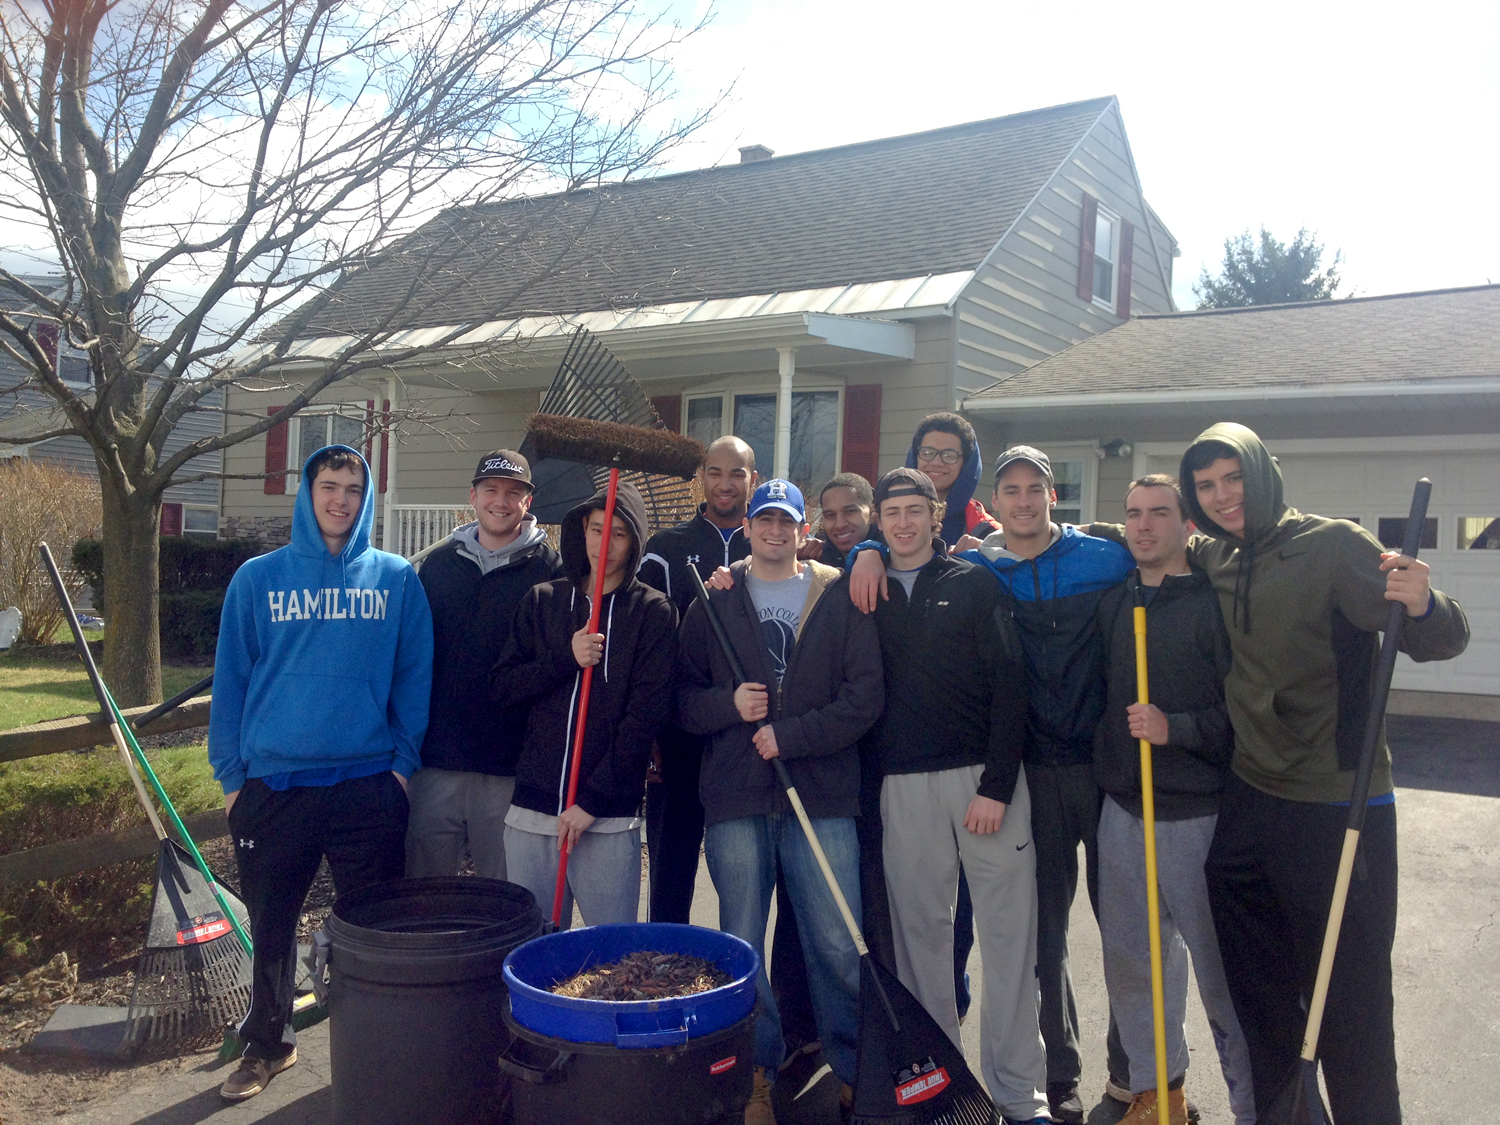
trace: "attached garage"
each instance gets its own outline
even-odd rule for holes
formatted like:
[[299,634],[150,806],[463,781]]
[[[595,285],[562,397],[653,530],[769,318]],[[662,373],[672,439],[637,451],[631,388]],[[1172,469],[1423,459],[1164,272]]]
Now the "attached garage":
[[1475,288],[1278,306],[1138,317],[1074,346],[965,400],[986,449],[1022,441],[1079,458],[1084,473],[1076,502],[1082,518],[1120,519],[1127,481],[1149,472],[1177,472],[1183,449],[1210,423],[1235,420],[1253,428],[1280,462],[1287,502],[1300,510],[1357,521],[1388,545],[1399,546],[1414,482],[1427,475],[1434,485],[1423,549],[1437,587],[1460,601],[1470,621],[1471,643],[1457,660],[1418,665],[1402,657],[1394,681],[1393,711],[1500,720],[1500,331],[1500,285]]

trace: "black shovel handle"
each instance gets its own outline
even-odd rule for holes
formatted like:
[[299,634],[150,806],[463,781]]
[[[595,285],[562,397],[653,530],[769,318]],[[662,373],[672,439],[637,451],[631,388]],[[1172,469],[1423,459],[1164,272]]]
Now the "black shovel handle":
[[211,673],[186,689],[178,693],[149,711],[131,721],[131,725],[138,731],[201,693],[212,685],[215,676]]
[[[1403,602],[1392,601],[1389,606],[1373,680],[1369,706],[1355,781],[1351,797],[1350,831],[1361,832],[1372,779],[1374,762],[1382,728],[1402,630],[1408,611]],[[1415,560],[1420,548],[1432,486],[1431,480],[1423,477],[1415,484],[1401,554]]]

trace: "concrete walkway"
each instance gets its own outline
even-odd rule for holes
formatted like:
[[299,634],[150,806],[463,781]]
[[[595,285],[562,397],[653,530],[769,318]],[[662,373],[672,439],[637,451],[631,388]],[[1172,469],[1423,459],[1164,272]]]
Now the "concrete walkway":
[[[1500,1105],[1500,803],[1500,724],[1406,718],[1391,720],[1391,740],[1397,749],[1401,905],[1394,958],[1398,1055],[1406,1121],[1414,1123],[1492,1119]],[[219,1099],[216,1088],[227,1072],[208,1055],[185,1060],[182,1068],[56,1120],[73,1125],[190,1125],[211,1120],[217,1125],[322,1125],[330,1119],[327,1023],[302,1033],[298,1066],[274,1079],[265,1094],[233,1106]],[[1101,1098],[1105,1076],[1103,1045],[1107,1015],[1097,930],[1082,893],[1073,912],[1073,960],[1084,1039],[1084,1090],[1091,1125],[1116,1122],[1121,1109]],[[1194,996],[1189,1002],[1189,1037],[1194,1053],[1186,1088],[1209,1124],[1230,1122],[1227,1097],[1202,1010]],[[705,870],[701,868],[693,921],[714,927],[718,903]],[[963,1031],[970,1060],[977,1056],[978,1022],[971,1019]],[[981,978],[977,949],[970,967],[976,987]]]

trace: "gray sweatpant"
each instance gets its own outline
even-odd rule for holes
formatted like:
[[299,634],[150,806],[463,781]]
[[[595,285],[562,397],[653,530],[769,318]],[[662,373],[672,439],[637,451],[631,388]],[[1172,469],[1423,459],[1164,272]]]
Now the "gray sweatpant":
[[[1214,833],[1217,815],[1156,823],[1159,905],[1162,945],[1168,1075],[1172,1082],[1184,1076],[1190,1062],[1185,1030],[1189,956],[1213,1036],[1237,1125],[1251,1125],[1256,1118],[1248,1050],[1228,990],[1209,903],[1204,865]],[[1107,990],[1129,1064],[1132,1094],[1155,1087],[1155,1044],[1145,878],[1143,821],[1106,796],[1098,828],[1101,933]]]
[[[575,899],[585,926],[637,922],[642,871],[639,827],[615,832],[586,831],[577,840],[569,859],[564,890],[561,929],[570,928]],[[557,837],[507,826],[505,832],[511,881],[532,891],[543,917],[550,919],[555,895],[559,853]]]
[[505,821],[513,795],[516,778],[424,767],[412,775],[407,788],[410,807],[406,845],[406,873],[408,877],[457,876],[466,845],[472,856],[477,876],[504,881],[508,877],[504,839]]
[[884,860],[898,975],[955,1044],[961,1046],[953,967],[954,921],[960,862],[967,873],[983,966],[981,1013],[980,1075],[1002,1116],[1027,1121],[1045,1114],[1045,1055],[1038,1024],[1039,996],[1036,977],[1036,883],[1028,788],[1023,770],[998,832],[975,836],[963,824],[984,769],[978,765],[950,770],[886,776],[880,793]]

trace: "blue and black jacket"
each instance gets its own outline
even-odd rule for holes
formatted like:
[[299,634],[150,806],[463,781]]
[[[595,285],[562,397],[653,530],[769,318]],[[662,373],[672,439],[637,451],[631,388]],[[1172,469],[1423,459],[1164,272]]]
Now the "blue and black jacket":
[[1052,526],[1052,544],[1033,560],[1005,550],[1001,533],[990,536],[979,549],[965,552],[959,557],[989,568],[1004,588],[1025,658],[1028,679],[1029,717],[1026,763],[1043,765],[1071,765],[1091,762],[1094,736],[1106,702],[1103,648],[1095,614],[1104,592],[1121,581],[1136,565],[1127,549],[1115,542],[1086,535],[1073,526]]

